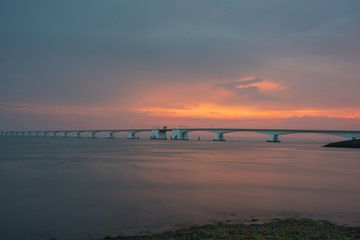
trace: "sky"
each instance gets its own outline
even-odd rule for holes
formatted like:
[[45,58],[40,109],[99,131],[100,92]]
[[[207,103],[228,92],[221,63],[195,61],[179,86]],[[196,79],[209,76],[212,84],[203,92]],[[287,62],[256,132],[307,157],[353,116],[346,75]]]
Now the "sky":
[[43,0],[0,0],[0,130],[118,129],[135,128],[149,128],[166,125],[171,128],[185,127],[327,129],[360,130],[360,104],[359,100],[360,78],[360,0],[185,0],[70,0],[55,1]]

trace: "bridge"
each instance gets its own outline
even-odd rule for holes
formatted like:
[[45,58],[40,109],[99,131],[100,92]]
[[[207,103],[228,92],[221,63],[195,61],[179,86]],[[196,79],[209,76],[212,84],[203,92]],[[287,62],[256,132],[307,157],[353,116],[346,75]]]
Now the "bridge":
[[171,132],[171,140],[188,140],[188,134],[191,132],[209,132],[215,134],[214,141],[225,141],[224,135],[233,132],[246,132],[259,133],[268,135],[267,142],[280,142],[279,136],[281,135],[302,133],[321,134],[343,137],[347,140],[352,140],[360,137],[360,131],[327,130],[302,130],[280,129],[239,129],[217,128],[188,128],[169,129],[166,127],[162,128],[150,129],[128,129],[118,130],[120,129],[112,130],[57,130],[35,131],[0,131],[0,136],[25,136],[58,137],[69,137],[80,138],[82,134],[87,134],[89,138],[96,138],[96,134],[101,133],[106,133],[106,138],[113,139],[115,133],[122,132],[126,132],[128,135],[127,139],[137,139],[140,137],[135,134],[142,132],[150,132],[151,134],[150,139],[159,140],[167,140],[167,132]]

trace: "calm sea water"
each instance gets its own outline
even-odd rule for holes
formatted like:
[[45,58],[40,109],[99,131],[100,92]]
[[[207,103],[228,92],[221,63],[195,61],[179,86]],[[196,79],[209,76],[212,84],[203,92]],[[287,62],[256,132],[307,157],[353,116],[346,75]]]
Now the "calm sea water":
[[298,217],[309,217],[315,219],[323,219],[345,225],[360,225],[360,149],[345,149],[321,148],[322,143],[298,142],[267,143],[260,141],[229,141],[223,142],[201,141],[165,141],[110,139],[19,137],[0,137],[0,239],[48,239],[52,237],[59,239],[94,239],[108,235],[143,233],[147,231],[153,232],[222,221],[233,222],[249,222],[253,219],[265,221],[275,218]]

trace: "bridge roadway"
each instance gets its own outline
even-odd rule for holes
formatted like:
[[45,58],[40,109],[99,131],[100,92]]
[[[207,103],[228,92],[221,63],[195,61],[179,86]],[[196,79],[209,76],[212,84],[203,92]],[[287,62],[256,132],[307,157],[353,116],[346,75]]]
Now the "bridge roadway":
[[89,138],[95,138],[97,133],[101,132],[106,133],[106,138],[114,138],[114,134],[120,132],[128,132],[128,139],[136,139],[140,138],[135,133],[144,132],[151,132],[150,139],[166,140],[168,131],[172,132],[171,140],[188,140],[188,133],[198,131],[215,133],[214,141],[225,141],[224,134],[235,132],[252,132],[265,134],[269,136],[267,142],[280,142],[279,135],[302,133],[322,134],[343,137],[347,140],[355,139],[360,136],[360,131],[325,130],[302,130],[280,129],[239,129],[217,128],[199,128],[189,129],[185,128],[173,129],[168,129],[164,126],[163,128],[151,129],[134,129],[112,130],[62,130],[40,131],[0,131],[0,136],[31,136],[54,137],[71,137],[80,138],[82,133],[87,133]]

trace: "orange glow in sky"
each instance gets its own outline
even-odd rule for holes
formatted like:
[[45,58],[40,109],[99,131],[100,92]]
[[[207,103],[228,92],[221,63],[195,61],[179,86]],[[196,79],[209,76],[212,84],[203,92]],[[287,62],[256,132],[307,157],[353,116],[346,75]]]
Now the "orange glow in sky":
[[175,108],[155,107],[151,107],[139,109],[140,112],[147,114],[151,116],[170,117],[180,117],[203,118],[210,118],[233,119],[256,118],[287,118],[295,116],[300,117],[305,116],[321,116],[342,117],[347,118],[347,115],[336,110],[322,110],[310,109],[288,110],[263,110],[248,108],[231,107],[211,105],[205,105],[207,104],[186,108]]
[[285,89],[285,88],[276,83],[275,83],[268,81],[263,81],[265,82],[256,83],[252,83],[248,85],[244,86],[235,86],[238,88],[256,87],[258,87],[261,91],[274,90],[281,90]]

